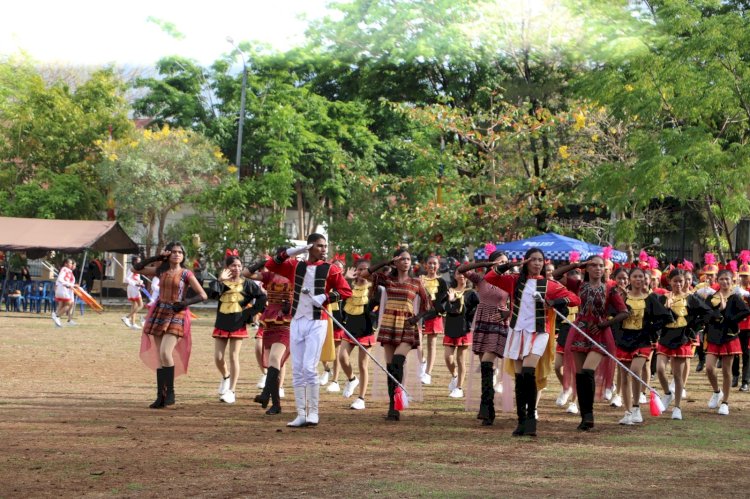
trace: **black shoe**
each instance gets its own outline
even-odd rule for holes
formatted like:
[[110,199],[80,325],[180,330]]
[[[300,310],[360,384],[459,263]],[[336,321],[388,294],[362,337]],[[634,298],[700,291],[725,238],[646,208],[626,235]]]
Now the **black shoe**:
[[489,417],[489,413],[488,408],[485,404],[481,403],[480,402],[480,407],[479,411],[477,415],[477,419],[483,420],[488,418]]
[[524,435],[527,436],[533,436],[533,437],[537,436],[537,420],[534,418],[530,418],[526,420],[525,427]]
[[261,404],[262,408],[266,408],[267,407],[271,397],[270,398],[270,393],[266,396],[265,397],[263,393],[259,394],[254,397],[254,402]]
[[588,431],[594,427],[594,417],[592,413],[582,415],[582,422],[577,426],[578,430],[583,431]]
[[399,421],[400,419],[400,412],[394,409],[395,410],[389,410],[387,415],[384,419],[391,421]]
[[281,407],[280,405],[273,405],[264,413],[267,415],[274,415],[279,414],[282,412]]
[[515,430],[513,431],[512,436],[522,436],[525,434],[526,428],[526,419],[523,419],[519,418],[517,426]]
[[732,379],[731,387],[737,387],[739,384],[739,377],[737,376],[733,376]]
[[482,420],[482,425],[485,426],[489,426],[493,425],[495,418],[495,413],[494,406],[489,406],[488,409],[487,417]]
[[696,372],[700,372],[703,371],[705,366],[703,362],[699,362],[696,368]]

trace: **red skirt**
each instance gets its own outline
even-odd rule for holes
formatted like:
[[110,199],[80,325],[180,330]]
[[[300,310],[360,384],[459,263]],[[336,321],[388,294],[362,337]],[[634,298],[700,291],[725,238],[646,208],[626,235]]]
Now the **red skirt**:
[[243,339],[248,338],[248,333],[246,327],[244,324],[241,328],[235,331],[226,331],[218,328],[214,328],[212,336],[213,338],[228,339]]
[[445,332],[444,331],[443,317],[438,316],[434,318],[424,321],[423,334],[428,335],[432,335]]
[[270,352],[271,346],[276,343],[280,343],[287,347],[281,361],[281,366],[284,365],[290,354],[289,341],[290,343],[290,330],[288,326],[280,326],[267,329],[262,333],[263,357],[263,367],[268,368],[268,359]]
[[443,338],[443,345],[446,346],[456,346],[454,347],[463,346],[467,346],[472,344],[472,333],[470,332],[465,335],[457,338],[452,338],[446,335]]
[[651,346],[638,348],[632,351],[623,350],[616,346],[616,357],[619,361],[624,362],[631,362],[637,357],[641,357],[646,359],[650,359],[653,350]]
[[346,337],[346,335],[343,330],[339,328],[335,328],[333,331],[333,337],[334,341],[340,341]]
[[[375,335],[371,334],[360,338],[358,338],[359,343],[366,347],[370,347],[374,345],[376,341]],[[356,345],[356,344],[352,339],[345,335],[343,341]]]
[[259,326],[257,330],[255,335],[255,339],[263,339],[264,335],[264,331],[263,326]]
[[565,353],[565,347],[558,344],[556,344],[555,351],[556,353],[563,354]]
[[719,357],[740,354],[742,354],[742,350],[741,345],[739,338],[735,338],[730,341],[726,343],[722,344],[715,344],[707,341],[707,347],[706,354],[711,354]]
[[662,355],[671,358],[692,358],[694,355],[694,346],[689,343],[673,349],[665,347],[661,344],[657,344],[657,355]]

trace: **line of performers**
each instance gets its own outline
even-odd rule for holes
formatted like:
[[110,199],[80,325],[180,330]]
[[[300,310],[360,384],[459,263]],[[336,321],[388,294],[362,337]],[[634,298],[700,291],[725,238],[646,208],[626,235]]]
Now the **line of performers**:
[[[538,395],[554,369],[563,388],[556,404],[580,413],[579,431],[594,428],[594,401],[605,396],[626,409],[621,425],[641,424],[646,384],[654,367],[663,391],[663,406],[673,405],[672,419],[681,419],[690,359],[698,346],[705,347],[705,367],[713,392],[708,407],[728,416],[735,355],[743,355],[742,390],[748,391],[748,336],[750,329],[750,251],[741,252],[741,263],[720,269],[708,253],[700,284],[693,289],[693,267],[688,261],[659,272],[657,262],[643,254],[637,263],[616,268],[605,253],[582,262],[573,251],[569,263],[555,268],[539,248],[530,248],[518,263],[488,245],[486,261],[461,264],[453,274],[450,285],[438,274],[438,257],[427,258],[425,276],[413,277],[411,254],[401,247],[390,260],[377,264],[355,254],[355,266],[346,271],[343,254],[327,261],[328,246],[324,235],[310,234],[304,247],[280,248],[275,255],[244,268],[238,254],[228,254],[219,279],[222,287],[214,330],[222,400],[232,403],[239,373],[239,348],[248,334],[246,325],[259,312],[266,374],[263,390],[255,399],[270,416],[281,413],[281,373],[286,359],[291,356],[296,416],[287,426],[305,427],[319,424],[320,380],[317,367],[322,358],[335,361],[334,344],[347,381],[343,392],[347,398],[360,388],[352,409],[365,409],[370,349],[377,341],[383,348],[388,379],[388,420],[399,421],[398,386],[403,383],[406,358],[411,350],[419,349],[421,383],[431,385],[438,333],[442,333],[446,364],[451,374],[450,397],[462,398],[468,347],[480,360],[481,393],[478,417],[483,425],[492,425],[495,418],[495,384],[497,360],[513,379],[518,423],[513,436],[536,436]],[[157,371],[157,396],[151,408],[174,407],[174,377],[187,371],[191,344],[189,305],[207,299],[204,290],[184,264],[185,253],[181,243],[170,243],[162,254],[138,262],[132,267],[144,275],[160,277],[161,293],[145,318],[140,357]],[[354,373],[349,354],[359,346],[359,379]],[[639,377],[621,369],[616,373],[612,355]],[[668,381],[666,369],[670,362],[674,382]],[[339,390],[335,375],[329,391]],[[723,380],[720,388],[717,370],[722,369]],[[224,357],[229,346],[229,363]]]

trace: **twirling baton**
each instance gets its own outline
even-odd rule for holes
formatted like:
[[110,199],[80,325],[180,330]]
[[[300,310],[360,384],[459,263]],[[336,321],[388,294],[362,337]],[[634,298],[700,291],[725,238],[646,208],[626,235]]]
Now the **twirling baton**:
[[[322,306],[321,309],[339,328],[343,330],[346,335],[363,351],[364,351],[369,358],[392,380],[399,386],[409,400],[413,400],[401,382],[400,382],[390,373],[378,361],[338,320],[324,308]],[[302,294],[310,295],[310,290],[303,287],[301,291]]]
[[[658,414],[654,414],[653,407],[651,411],[653,415],[657,416],[665,410],[656,390],[652,387],[639,376],[620,361],[580,328],[569,320],[559,311],[555,308],[551,307],[557,315],[566,323],[572,327],[593,344],[603,353],[610,358],[617,364],[626,371],[650,391],[652,404],[657,403],[659,407]],[[536,301],[544,302],[544,299],[540,292],[535,292],[534,297]]]

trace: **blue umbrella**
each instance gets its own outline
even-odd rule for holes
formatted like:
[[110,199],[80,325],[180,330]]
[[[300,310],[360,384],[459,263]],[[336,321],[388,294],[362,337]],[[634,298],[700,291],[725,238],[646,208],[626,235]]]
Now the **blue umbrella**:
[[[567,261],[572,250],[580,253],[580,259],[585,260],[595,255],[600,255],[603,251],[603,247],[550,232],[526,239],[498,244],[496,249],[502,251],[510,258],[521,259],[528,249],[536,247],[542,250],[548,259],[559,261]],[[627,254],[623,252],[614,250],[612,254],[612,261],[622,263],[627,262]],[[484,248],[479,248],[474,251],[475,260],[481,260],[486,258]]]

